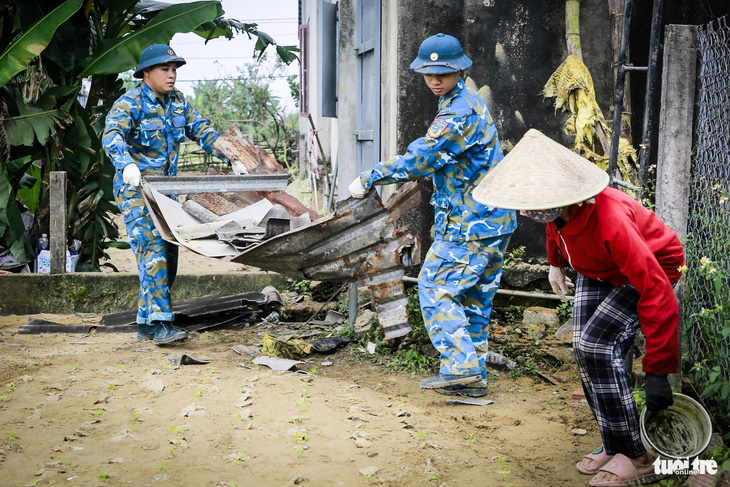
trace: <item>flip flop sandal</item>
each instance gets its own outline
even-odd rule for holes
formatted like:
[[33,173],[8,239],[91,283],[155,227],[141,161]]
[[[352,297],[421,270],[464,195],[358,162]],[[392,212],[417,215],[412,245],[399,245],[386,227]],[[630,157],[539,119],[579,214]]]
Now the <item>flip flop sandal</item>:
[[657,482],[665,477],[665,474],[655,474],[652,465],[648,466],[651,470],[645,473],[639,472],[629,458],[621,454],[616,454],[606,465],[599,470],[601,472],[607,472],[618,476],[620,480],[608,481],[598,481],[594,478],[588,483],[592,487],[624,487],[650,484]]
[[605,465],[613,458],[613,455],[610,456],[605,453],[603,446],[600,446],[590,453],[584,456],[583,458],[593,460],[597,466],[593,469],[589,469],[582,467],[579,461],[576,465],[577,470],[581,473],[588,475],[595,475]]

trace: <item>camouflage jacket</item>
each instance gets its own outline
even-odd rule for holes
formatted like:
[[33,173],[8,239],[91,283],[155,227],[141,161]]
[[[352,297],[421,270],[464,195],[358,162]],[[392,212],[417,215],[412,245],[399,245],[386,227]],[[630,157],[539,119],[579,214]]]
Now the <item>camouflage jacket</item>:
[[467,87],[463,80],[459,80],[455,88],[439,99],[438,112],[426,135],[412,142],[408,147],[406,153],[378,163],[374,168],[361,174],[361,182],[365,188],[371,188],[375,184],[385,184],[420,179],[433,174],[434,192],[430,202],[435,208],[434,237],[452,241],[468,241],[510,234],[516,229],[516,212],[481,205],[472,198],[472,192],[489,170],[502,160],[503,156],[495,125],[484,101],[475,91]]
[[211,147],[220,135],[190,104],[179,90],[175,89],[166,98],[163,106],[153,91],[145,83],[141,83],[117,99],[106,117],[102,140],[102,146],[116,168],[116,174],[114,180],[114,195],[121,193],[126,185],[122,182],[122,172],[125,166],[132,163],[137,164],[142,175],[177,175],[178,148],[186,137],[199,143],[201,147],[213,155],[225,159]]

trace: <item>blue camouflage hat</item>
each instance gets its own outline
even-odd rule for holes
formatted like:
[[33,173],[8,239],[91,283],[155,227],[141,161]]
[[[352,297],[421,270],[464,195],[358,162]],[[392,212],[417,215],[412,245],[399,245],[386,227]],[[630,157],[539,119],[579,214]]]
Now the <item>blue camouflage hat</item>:
[[465,55],[461,44],[455,37],[440,33],[426,39],[421,43],[417,57],[413,61],[410,66],[415,72],[425,74],[445,74],[455,72],[466,69],[472,65],[472,60]]
[[167,63],[175,63],[179,66],[186,64],[186,61],[181,57],[177,56],[173,49],[169,46],[164,44],[153,44],[145,49],[140,56],[139,64],[133,75],[136,78],[142,78],[142,73],[144,69],[160,64]]

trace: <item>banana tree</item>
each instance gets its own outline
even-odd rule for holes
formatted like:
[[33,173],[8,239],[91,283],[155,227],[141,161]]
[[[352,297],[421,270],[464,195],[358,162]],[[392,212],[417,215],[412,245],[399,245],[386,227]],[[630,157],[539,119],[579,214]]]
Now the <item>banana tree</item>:
[[[68,213],[71,226],[68,237],[82,241],[81,260],[96,268],[103,264],[106,248],[116,244],[117,232],[111,220],[116,210],[113,200],[111,181],[114,169],[101,150],[99,138],[107,111],[124,90],[119,74],[134,67],[143,49],[153,43],[168,43],[175,33],[193,32],[207,39],[242,34],[259,37],[262,50],[276,43],[256,29],[257,25],[224,18],[220,1],[201,1],[175,5],[149,0],[68,0],[60,4],[54,0],[13,0],[0,7],[0,149],[3,158],[0,173],[0,246],[9,249],[20,263],[33,260],[31,240],[47,228],[49,215],[47,177],[49,171],[64,170],[68,176]],[[34,223],[29,231],[23,226],[21,213],[24,208],[17,200],[22,197],[24,206],[34,211]],[[293,48],[275,46],[281,58],[289,62],[296,58]],[[90,86],[87,97],[80,97],[84,84]]]

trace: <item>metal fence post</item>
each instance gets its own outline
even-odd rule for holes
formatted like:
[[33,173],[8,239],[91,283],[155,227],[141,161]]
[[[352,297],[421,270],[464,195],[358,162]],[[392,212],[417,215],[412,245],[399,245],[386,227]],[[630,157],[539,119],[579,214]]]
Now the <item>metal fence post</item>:
[[66,209],[66,171],[51,171],[50,176],[50,252],[51,257],[50,264],[50,274],[63,274],[66,269],[66,252],[67,248],[66,237],[67,218]]

